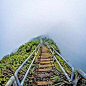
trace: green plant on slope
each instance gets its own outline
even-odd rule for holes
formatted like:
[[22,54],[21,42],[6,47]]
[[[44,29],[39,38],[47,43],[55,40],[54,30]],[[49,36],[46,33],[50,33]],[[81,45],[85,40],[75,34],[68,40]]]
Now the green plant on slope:
[[[0,60],[0,86],[5,86],[5,85],[12,75],[14,75],[15,72],[18,68],[25,60],[33,51],[39,43],[39,40],[34,40],[36,41],[31,41],[26,43],[26,44],[20,46],[17,52],[13,53],[9,54],[11,55],[4,56],[2,60]],[[32,58],[31,60],[29,60],[31,63]]]

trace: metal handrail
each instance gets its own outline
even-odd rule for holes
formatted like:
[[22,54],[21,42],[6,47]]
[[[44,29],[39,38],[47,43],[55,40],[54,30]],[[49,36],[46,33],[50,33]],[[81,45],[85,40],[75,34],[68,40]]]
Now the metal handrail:
[[17,84],[14,76],[12,76],[6,84],[5,86],[13,86],[11,85],[16,86],[17,86]]
[[[71,68],[72,69],[71,78],[70,78],[61,65],[55,56],[54,57],[57,62],[64,73],[69,82],[72,82],[73,81],[74,73],[74,67],[61,56],[51,45],[48,44],[50,43],[45,42],[45,43],[48,47],[50,49],[50,46],[53,50],[55,52],[67,63]],[[53,53],[51,54],[55,54],[52,52],[52,50],[49,50]]]
[[86,79],[86,73],[85,73],[80,69],[75,70],[84,78]]
[[[30,55],[21,65],[16,71],[14,75],[16,79],[16,81],[18,85],[19,86],[23,86],[23,85],[28,73],[29,73],[29,71],[35,59],[38,52],[39,52],[40,45],[40,43]],[[33,54],[35,51],[35,56],[32,61],[24,77],[21,83],[20,82],[17,75],[19,71],[24,65]],[[37,47],[38,49],[37,53],[36,54]]]
[[[18,85],[19,86],[23,86],[25,80],[29,72],[34,61],[36,57],[38,52],[39,52],[40,46],[41,46],[43,42],[42,43],[42,39],[40,39],[40,43],[30,55],[21,65],[16,71],[14,75],[15,76],[12,76],[6,84],[5,86],[12,86],[10,85],[17,86]],[[48,42],[43,43],[46,45],[47,45],[47,46],[51,52],[53,56],[53,57],[57,62],[64,74],[70,83],[71,82],[76,84],[73,86],[76,86],[78,78],[77,80],[75,77],[75,81],[76,81],[75,83],[73,79],[74,75],[74,68],[69,62],[64,59],[64,57],[59,54]],[[17,75],[19,71],[25,64],[28,60],[35,52],[35,55],[27,71],[24,76],[23,81],[22,79],[21,84],[20,82]],[[54,54],[54,52],[63,59],[66,63],[67,64],[69,65],[72,70],[71,77],[72,78],[70,78],[60,63]],[[79,73],[83,78],[85,78],[86,80],[86,73],[84,73],[81,69],[77,69],[79,70],[75,70],[78,72],[77,76],[77,78]],[[36,53],[36,51],[37,51],[37,52]]]

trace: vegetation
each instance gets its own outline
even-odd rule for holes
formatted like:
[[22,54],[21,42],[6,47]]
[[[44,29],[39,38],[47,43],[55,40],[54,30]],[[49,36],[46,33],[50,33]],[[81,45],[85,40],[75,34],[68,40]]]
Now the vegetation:
[[[54,52],[54,54],[61,65],[65,70],[70,77],[72,71],[70,67],[59,55]],[[59,49],[56,45],[54,41],[51,39],[47,39],[46,37],[42,39],[45,41],[43,42],[48,42],[60,55],[60,50]],[[57,62],[56,63],[56,59],[54,62],[55,66],[56,67],[58,71],[62,72],[62,71]],[[51,50],[53,50],[52,47]],[[52,54],[51,55],[53,58]],[[51,52],[50,51],[50,53],[51,53]]]
[[[26,43],[25,44],[20,46],[17,52],[13,53],[9,54],[11,55],[4,56],[2,60],[0,60],[0,86],[5,86],[5,85],[10,78],[15,72],[17,69],[25,60],[32,52],[36,47],[39,43],[39,39],[38,41],[37,39]],[[27,62],[29,63],[32,61],[30,60]],[[24,68],[26,68],[25,66]]]
[[[61,57],[54,52],[54,54],[61,65],[69,76],[69,77],[71,77],[72,70],[71,67]],[[58,47],[56,46],[55,42],[52,39],[49,39],[45,37],[45,38],[43,38],[44,42],[48,42],[57,52],[61,54]],[[79,80],[77,86],[85,86],[86,85],[86,79],[83,78],[79,73]],[[56,61],[53,62],[55,63],[55,66],[59,72],[62,73],[62,71],[58,64]],[[53,77],[53,80],[57,82],[59,77],[57,78],[57,77]],[[77,75],[78,73],[77,71],[74,72],[75,75]],[[60,77],[60,74],[59,74]],[[52,50],[52,48],[51,49]],[[51,54],[52,55],[52,54]],[[52,56],[53,57],[53,56]],[[70,86],[70,85],[69,86]]]
[[[25,60],[33,51],[37,46],[39,44],[39,40],[40,38],[39,36],[36,40],[36,38],[29,42],[25,43],[25,44],[20,46],[17,51],[18,52],[12,53],[9,55],[4,56],[2,60],[0,60],[0,86],[5,86],[5,85],[10,78],[10,77],[14,75],[15,72],[18,68]],[[21,81],[23,79],[24,75],[26,72],[30,64],[31,63],[34,56],[33,54],[31,57],[27,62],[21,69],[18,74],[19,80]],[[71,75],[72,70],[71,69],[65,62],[61,57],[54,52],[54,54],[59,62],[65,70],[70,77]],[[55,59],[53,59],[54,61],[55,68],[57,69],[56,74],[57,76],[54,77],[54,75],[51,79],[55,82],[58,82],[58,79],[60,79],[60,76],[62,77],[63,80],[65,77],[61,76],[63,74],[63,73],[57,62],[56,63]],[[49,39],[45,37],[46,38],[42,38],[43,42],[48,42],[57,52],[61,54],[59,49],[56,45],[54,41],[51,39]],[[33,81],[33,77],[31,76],[29,75],[33,74],[34,70],[35,66],[36,67],[35,63],[37,59],[36,58],[34,64],[32,64],[32,68],[31,68],[29,73],[27,77],[29,77],[24,81],[27,82],[23,84],[26,86],[28,86],[28,84],[27,84],[29,80],[27,80],[31,77],[32,79],[32,80],[29,81],[33,83],[32,81]],[[83,81],[85,84],[83,85],[86,85],[84,78]],[[37,58],[40,54],[39,52],[37,55]],[[53,58],[53,55],[51,53],[50,51],[50,53]],[[77,74],[77,73],[78,72],[74,73]],[[58,75],[57,73],[58,71]],[[51,49],[52,51],[52,48]]]
[[[57,56],[59,55],[54,52],[54,54],[58,60],[65,70],[66,72],[70,72],[71,74],[71,69],[70,68],[60,56]],[[51,39],[49,39],[45,37],[44,39],[43,37],[44,42],[48,42],[60,55],[60,50],[59,49],[56,45],[54,41]],[[58,64],[54,64],[57,65],[56,67],[60,68]],[[56,60],[55,63],[57,63]],[[52,51],[52,48],[51,49]],[[51,53],[51,55],[52,55],[52,54]],[[59,70],[60,70],[60,69],[59,68]]]
[[43,42],[48,42],[59,54],[60,52],[59,48],[58,48],[53,40],[45,37],[46,38],[42,38]]

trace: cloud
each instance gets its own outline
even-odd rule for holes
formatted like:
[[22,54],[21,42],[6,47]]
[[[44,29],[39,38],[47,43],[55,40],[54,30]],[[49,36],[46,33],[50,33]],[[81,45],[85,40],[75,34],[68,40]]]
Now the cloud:
[[[8,53],[9,53],[14,49],[34,37],[37,36],[41,35],[46,34],[50,35],[59,45],[64,56],[68,56],[72,57],[72,54],[66,50],[66,54],[65,54],[63,49],[70,49],[71,53],[73,50],[73,52],[82,57],[85,57],[86,45],[85,46],[86,42],[85,38],[86,36],[86,0],[66,0],[45,0],[1,0],[0,3],[0,57],[2,57]],[[59,44],[58,42],[59,40]],[[62,46],[64,47],[61,47]]]

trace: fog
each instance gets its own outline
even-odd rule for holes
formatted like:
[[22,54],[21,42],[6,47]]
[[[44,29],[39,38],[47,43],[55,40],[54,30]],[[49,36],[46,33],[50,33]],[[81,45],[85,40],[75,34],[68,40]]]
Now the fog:
[[62,56],[66,59],[76,68],[80,68],[84,71],[86,72],[86,67],[85,69],[86,63],[86,24],[86,0],[0,0],[0,59],[4,56],[10,53],[16,48],[17,48],[22,44],[23,44],[28,41],[32,38],[41,35],[48,35],[55,41],[61,52]]

